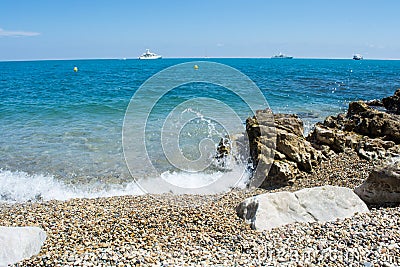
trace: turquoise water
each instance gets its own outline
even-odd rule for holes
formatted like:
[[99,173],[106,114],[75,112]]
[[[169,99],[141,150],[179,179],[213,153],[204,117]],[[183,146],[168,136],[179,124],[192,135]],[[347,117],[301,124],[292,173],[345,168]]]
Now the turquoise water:
[[[164,59],[153,61],[125,60],[76,60],[20,62],[0,62],[0,199],[23,201],[36,198],[44,199],[127,194],[139,193],[125,164],[122,147],[121,134],[125,111],[132,96],[144,81],[163,69],[193,59]],[[363,61],[302,59],[284,60],[258,59],[206,59],[236,68],[252,79],[261,90],[274,112],[297,113],[305,122],[307,132],[315,122],[322,120],[328,115],[344,112],[349,102],[357,99],[368,100],[391,95],[400,85],[400,61],[368,60]],[[194,97],[209,97],[222,100],[233,107],[243,121],[251,113],[231,93],[217,86],[199,83],[185,85],[172,91],[163,98],[149,117],[148,132],[155,132],[170,111],[171,107]],[[173,171],[158,156],[157,135],[149,136],[149,151],[163,171]],[[199,139],[195,137],[182,140],[183,150],[187,150],[188,155],[195,158],[198,152],[195,148]],[[209,133],[211,121],[197,122],[200,126],[187,129],[198,129],[199,135]],[[211,137],[216,140],[225,133],[217,127]],[[146,176],[146,169],[132,173],[137,178]],[[79,68],[78,73],[73,71],[74,66]],[[172,172],[168,175],[181,175]]]

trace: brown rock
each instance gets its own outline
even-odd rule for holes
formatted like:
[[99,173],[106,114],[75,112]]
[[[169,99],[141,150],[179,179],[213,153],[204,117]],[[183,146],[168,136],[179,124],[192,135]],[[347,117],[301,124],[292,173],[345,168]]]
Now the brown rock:
[[[350,148],[356,151],[360,157],[370,160],[381,159],[398,154],[400,142],[400,116],[395,114],[390,114],[381,110],[373,109],[366,103],[362,101],[357,101],[349,103],[349,108],[346,115],[342,114],[327,117],[323,123],[317,123],[307,138],[315,147],[327,146],[336,152],[343,152],[346,148]],[[394,103],[400,95],[400,90],[398,90],[393,97],[387,98]],[[325,150],[324,155],[328,154]]]
[[384,106],[382,101],[377,99],[373,99],[373,100],[368,101],[365,103],[369,106],[382,107]]
[[299,136],[303,137],[304,129],[303,123],[301,119],[296,115],[292,114],[275,114],[274,116],[275,128],[283,130],[289,133],[296,134],[294,135]]
[[400,87],[394,94],[393,96],[390,96],[382,99],[383,104],[386,109],[390,112],[397,114],[400,114]]
[[288,160],[274,160],[270,170],[260,187],[263,188],[275,188],[287,185],[293,184],[300,172],[298,168],[296,163]]
[[394,160],[376,168],[362,184],[354,189],[355,193],[365,202],[369,204],[378,204],[380,205],[390,203],[400,203],[400,158],[395,158]]
[[[303,133],[304,130],[302,121],[296,115],[286,114],[276,114],[274,117],[275,130],[272,130],[273,126],[270,120],[270,110],[257,111],[256,116],[252,118],[247,119],[246,124],[247,133],[249,137],[250,149],[250,154],[252,158],[253,167],[256,171],[257,180],[264,180],[261,187],[266,188],[281,186],[291,184],[302,171],[308,172],[312,172],[314,166],[318,164],[323,158],[322,152],[317,150],[304,138]],[[269,168],[272,168],[268,173]]]
[[348,117],[355,115],[359,115],[366,112],[370,109],[368,105],[365,102],[361,101],[350,102],[347,114]]

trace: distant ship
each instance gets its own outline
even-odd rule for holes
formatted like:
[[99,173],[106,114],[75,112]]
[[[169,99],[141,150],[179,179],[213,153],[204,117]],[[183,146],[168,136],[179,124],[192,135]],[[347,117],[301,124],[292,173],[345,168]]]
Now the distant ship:
[[160,55],[158,55],[149,51],[149,49],[146,49],[146,52],[144,53],[140,56],[139,55],[139,59],[144,60],[160,59],[163,57]]
[[362,60],[363,58],[364,57],[360,54],[355,54],[353,57],[354,60]]
[[277,59],[290,59],[294,58],[292,56],[288,56],[284,54],[280,53],[277,55],[275,55],[270,58]]

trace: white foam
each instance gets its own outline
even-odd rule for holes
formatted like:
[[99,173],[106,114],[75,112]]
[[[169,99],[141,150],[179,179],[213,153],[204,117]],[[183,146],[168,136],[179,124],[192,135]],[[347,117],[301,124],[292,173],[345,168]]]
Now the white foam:
[[[236,184],[231,184],[231,187],[241,188],[245,188],[250,178],[251,174],[248,172],[244,172],[243,166],[236,166],[228,172],[219,171],[212,173],[207,173],[197,172],[193,173],[187,172],[172,172],[168,171],[161,174],[161,178],[167,182],[173,185],[183,188],[198,188],[205,187],[211,185],[221,179],[226,179],[227,176],[232,177],[236,177]],[[229,179],[231,183],[232,183],[232,179]]]
[[223,172],[218,172],[210,174],[200,173],[178,172],[168,172],[161,173],[161,178],[169,183],[179,187],[186,188],[197,188],[207,186],[213,183],[223,176]]
[[40,200],[67,200],[73,198],[89,198],[104,197],[128,195],[139,195],[144,193],[134,182],[132,182],[126,185],[110,185],[106,189],[99,187],[93,186],[89,189],[84,187],[80,188],[69,186],[51,176],[41,175],[33,175],[23,172],[15,172],[0,170],[0,200],[12,202],[22,202]]
[[[0,170],[0,202],[4,201],[13,203],[18,202],[36,201],[41,200],[45,201],[54,200],[66,200],[74,198],[89,198],[106,197],[130,195],[141,195],[146,193],[134,181],[126,184],[102,184],[80,185],[74,186],[66,184],[50,175],[32,174],[34,175],[19,171],[13,172],[4,170]],[[214,189],[209,192],[210,194],[225,191],[218,188],[214,188],[212,184],[220,179],[223,180],[228,176],[241,178],[234,187],[241,188],[245,188],[251,173],[243,173],[243,169],[238,167],[228,172],[219,171],[212,173],[165,172],[161,174],[161,178],[165,181],[176,186],[183,188],[192,189],[201,188],[209,185]],[[156,184],[158,179],[149,177],[138,182],[144,188],[153,188]],[[159,193],[166,193],[165,188],[160,188]],[[223,189],[229,189],[225,184]]]

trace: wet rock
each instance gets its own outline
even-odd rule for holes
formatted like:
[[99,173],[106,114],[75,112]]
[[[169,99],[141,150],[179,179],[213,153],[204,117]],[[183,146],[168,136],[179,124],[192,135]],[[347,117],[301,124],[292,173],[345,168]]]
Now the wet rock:
[[6,266],[9,264],[13,264],[19,261],[32,256],[38,254],[46,238],[46,234],[41,228],[35,227],[6,227],[0,226],[0,266]]
[[384,106],[382,101],[378,99],[374,99],[372,100],[366,102],[366,103],[368,106],[377,107],[382,107]]
[[372,171],[367,179],[359,186],[354,189],[355,193],[368,204],[378,204],[380,205],[390,203],[400,203],[400,158],[395,158],[378,167]]
[[317,187],[304,189],[292,193],[288,192],[268,193],[249,198],[238,205],[236,209],[237,215],[250,224],[253,229],[262,230],[270,230],[280,226],[297,222],[320,222],[333,221],[337,219],[342,219],[353,216],[356,213],[363,213],[369,211],[365,204],[351,189],[342,187],[330,186]]
[[276,131],[274,123],[274,118],[271,110],[268,109],[264,110],[260,110],[256,112],[256,116],[246,119],[246,132],[248,137],[250,149],[250,155],[253,166],[253,178],[250,182],[252,187],[257,187],[261,185],[263,181],[268,175],[270,169],[274,161],[274,153],[276,150]]
[[216,157],[217,159],[225,157],[230,154],[231,150],[231,140],[228,138],[222,138],[219,143],[217,147],[217,153]]
[[384,106],[388,111],[396,114],[400,114],[400,89],[397,89],[393,96],[390,96],[382,99],[382,102]]

